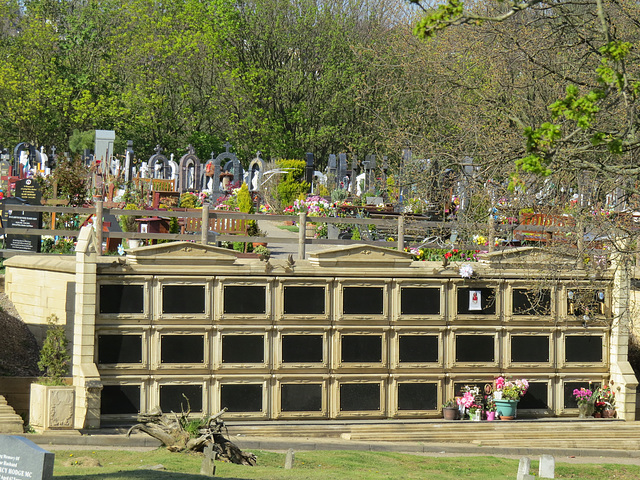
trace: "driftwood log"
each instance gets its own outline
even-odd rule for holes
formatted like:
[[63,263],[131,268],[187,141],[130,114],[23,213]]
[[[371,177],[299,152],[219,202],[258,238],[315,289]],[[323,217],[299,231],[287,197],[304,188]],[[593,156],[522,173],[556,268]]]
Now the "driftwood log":
[[228,410],[226,408],[216,414],[201,420],[193,421],[189,419],[189,412],[183,412],[179,415],[174,413],[170,415],[164,414],[158,409],[146,414],[142,414],[137,417],[139,423],[131,427],[127,432],[127,436],[136,431],[141,431],[159,440],[168,450],[176,452],[183,451],[195,451],[202,452],[210,443],[219,460],[238,464],[254,466],[258,458],[252,453],[243,451],[224,436],[222,431],[227,429],[220,417]]

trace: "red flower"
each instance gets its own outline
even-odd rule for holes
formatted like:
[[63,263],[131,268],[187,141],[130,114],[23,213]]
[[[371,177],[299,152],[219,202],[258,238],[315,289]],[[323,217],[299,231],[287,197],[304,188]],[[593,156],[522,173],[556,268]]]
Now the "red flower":
[[447,259],[452,257],[452,253],[451,252],[447,252],[446,254],[445,252],[445,258],[447,258]]

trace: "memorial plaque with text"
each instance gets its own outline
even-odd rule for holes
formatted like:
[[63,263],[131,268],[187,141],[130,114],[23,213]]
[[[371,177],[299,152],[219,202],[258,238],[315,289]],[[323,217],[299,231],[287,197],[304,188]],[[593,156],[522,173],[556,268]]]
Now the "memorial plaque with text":
[[[3,200],[5,206],[3,222],[6,228],[40,229],[42,222],[42,214],[38,212],[27,212],[19,208],[26,203],[19,198],[12,197]],[[41,243],[41,239],[40,235],[7,234],[6,239],[5,248],[9,249],[36,252],[40,252]]]
[[31,178],[19,180],[15,183],[15,191],[14,196],[22,199],[31,205],[40,205],[42,197],[42,190],[39,183],[35,180]]
[[0,479],[7,480],[21,480],[25,479],[36,480],[48,480],[53,478],[53,471],[55,454],[43,449],[31,441],[23,437],[17,436],[0,435]]

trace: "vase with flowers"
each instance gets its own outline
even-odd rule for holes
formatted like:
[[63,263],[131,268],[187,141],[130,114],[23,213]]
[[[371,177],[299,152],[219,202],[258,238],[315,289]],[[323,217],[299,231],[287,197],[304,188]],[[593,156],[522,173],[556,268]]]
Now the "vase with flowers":
[[494,400],[496,407],[496,411],[501,420],[510,420],[516,417],[517,405],[521,397],[525,395],[529,387],[528,381],[525,379],[508,380],[503,377],[498,377],[495,382]]
[[578,406],[579,414],[579,418],[586,418],[592,416],[594,412],[594,403],[595,399],[591,390],[587,388],[582,387],[579,389],[574,389],[572,396],[573,396]]
[[456,401],[460,412],[460,418],[464,419],[472,406],[475,404],[475,398],[479,391],[478,387],[473,387],[465,386],[461,397],[456,397]]

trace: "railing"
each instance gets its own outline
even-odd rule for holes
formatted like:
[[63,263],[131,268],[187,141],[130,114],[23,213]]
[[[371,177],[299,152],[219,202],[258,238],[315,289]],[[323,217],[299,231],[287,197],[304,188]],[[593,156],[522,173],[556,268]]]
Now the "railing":
[[[216,210],[212,210],[206,205],[199,211],[139,210],[127,210],[111,208],[103,208],[103,202],[98,201],[93,208],[77,207],[22,205],[3,205],[0,209],[57,214],[65,214],[87,216],[94,215],[98,245],[108,238],[142,240],[153,240],[196,241],[206,244],[223,241],[246,242],[255,242],[264,241],[264,237],[235,234],[214,231],[209,228],[183,233],[115,232],[104,228],[104,215],[122,216],[179,218],[189,225],[223,225],[222,219],[234,218],[236,222],[250,220],[277,222],[296,220],[299,229],[297,237],[268,237],[268,242],[275,244],[297,244],[298,259],[304,259],[307,245],[348,245],[356,243],[395,247],[402,251],[405,245],[407,222],[405,216],[399,215],[392,218],[310,217],[301,212],[297,217],[289,215],[247,214]],[[372,225],[379,229],[394,233],[394,241],[381,240],[317,239],[308,237],[306,227],[308,222],[338,225]],[[59,229],[1,228],[0,233],[20,235],[44,235],[66,237],[73,237],[79,235],[79,230]],[[458,226],[456,222],[446,222],[430,221],[411,218],[409,226],[415,231],[424,231],[426,236],[429,231],[448,232],[455,231]],[[5,249],[0,252],[4,257],[31,253],[27,251]],[[459,244],[456,248],[468,248]],[[438,248],[443,245],[430,245]]]

